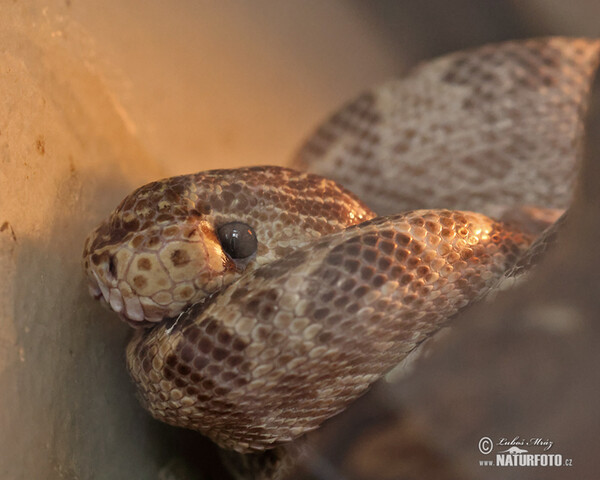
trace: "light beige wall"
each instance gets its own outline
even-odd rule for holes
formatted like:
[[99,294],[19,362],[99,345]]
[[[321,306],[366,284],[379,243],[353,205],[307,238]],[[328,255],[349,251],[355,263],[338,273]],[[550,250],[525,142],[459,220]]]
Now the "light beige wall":
[[170,174],[214,168],[262,163],[281,164],[286,162],[294,148],[324,116],[362,89],[399,73],[398,50],[394,51],[360,8],[341,1],[325,2],[316,1],[198,2],[125,2],[110,0],[102,2],[73,3],[69,13],[93,38],[92,52],[108,62],[103,75],[135,134],[151,155],[165,164]]

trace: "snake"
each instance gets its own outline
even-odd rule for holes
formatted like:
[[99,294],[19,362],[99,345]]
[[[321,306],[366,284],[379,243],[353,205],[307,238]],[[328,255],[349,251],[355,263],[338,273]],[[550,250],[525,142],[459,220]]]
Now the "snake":
[[85,240],[82,260],[91,293],[135,329],[126,351],[126,364],[144,406],[157,420],[200,432],[222,447],[244,454],[268,451],[302,437],[345,409],[355,399],[464,309],[495,289],[510,272],[526,270],[554,238],[558,222],[542,221],[543,228],[528,228],[505,212],[526,211],[529,221],[542,209],[566,209],[570,201],[591,78],[598,62],[599,43],[595,40],[554,37],[506,42],[453,53],[418,66],[405,77],[368,90],[333,114],[308,137],[288,166],[260,166],[206,171],[154,181],[131,192]]

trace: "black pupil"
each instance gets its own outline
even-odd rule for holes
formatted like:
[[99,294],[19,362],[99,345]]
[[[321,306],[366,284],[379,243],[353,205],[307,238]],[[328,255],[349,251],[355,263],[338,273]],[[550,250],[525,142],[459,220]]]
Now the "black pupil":
[[254,254],[257,249],[257,241],[255,231],[248,225],[241,222],[231,222],[220,227],[218,231],[218,235],[222,246],[225,252],[233,259],[244,259]]

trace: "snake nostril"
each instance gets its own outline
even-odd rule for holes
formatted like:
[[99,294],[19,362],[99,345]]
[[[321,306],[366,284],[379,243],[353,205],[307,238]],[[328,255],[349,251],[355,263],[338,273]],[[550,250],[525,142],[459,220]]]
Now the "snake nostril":
[[115,256],[114,255],[110,255],[108,261],[108,273],[113,277],[111,278],[116,278],[117,276],[117,260]]

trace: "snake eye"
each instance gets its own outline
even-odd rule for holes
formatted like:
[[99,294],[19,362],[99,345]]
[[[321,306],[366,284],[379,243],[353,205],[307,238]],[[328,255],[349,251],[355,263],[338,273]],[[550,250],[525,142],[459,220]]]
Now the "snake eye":
[[244,223],[235,221],[221,226],[218,231],[218,237],[225,252],[233,259],[244,259],[249,257],[256,252],[258,243],[254,230],[248,225]]

